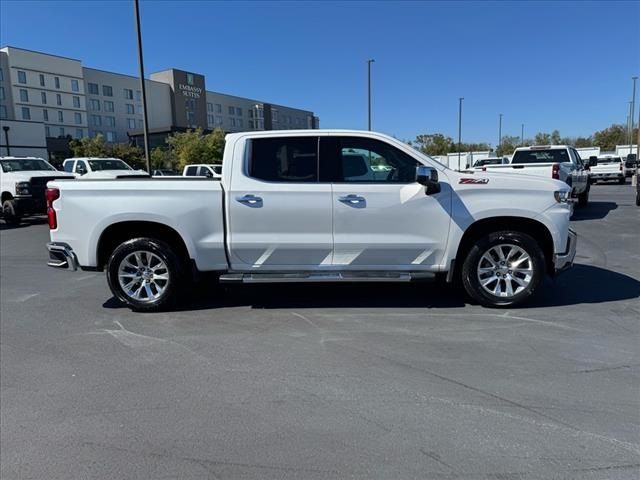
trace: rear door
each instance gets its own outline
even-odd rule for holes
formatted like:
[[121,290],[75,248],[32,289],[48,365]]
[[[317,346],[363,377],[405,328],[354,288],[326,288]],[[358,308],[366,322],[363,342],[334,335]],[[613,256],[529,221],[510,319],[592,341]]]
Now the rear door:
[[588,181],[588,175],[587,171],[583,169],[582,161],[578,153],[574,148],[570,148],[571,164],[572,172],[571,172],[574,190],[574,191],[579,192],[583,192],[586,188]]
[[242,175],[234,172],[228,195],[230,261],[233,270],[267,271],[272,270],[306,271],[331,267],[333,244],[332,203],[331,184],[319,182],[318,136],[292,136],[272,138],[255,138],[247,141]]
[[339,136],[320,139],[328,145],[322,149],[324,162],[328,161],[324,154],[337,164],[333,188],[334,244],[333,267],[340,270],[400,270],[409,271],[432,270],[441,262],[449,231],[451,190],[445,176],[441,178],[442,192],[434,195],[425,195],[425,187],[415,182],[417,160],[394,146],[380,140],[358,137]]

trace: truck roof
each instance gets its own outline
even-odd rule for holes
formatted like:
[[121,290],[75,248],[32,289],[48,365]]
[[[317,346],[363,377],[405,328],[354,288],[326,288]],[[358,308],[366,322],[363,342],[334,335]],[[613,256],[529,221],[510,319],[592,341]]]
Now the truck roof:
[[40,157],[26,156],[0,156],[0,160],[42,160],[47,161]]
[[522,151],[541,150],[545,150],[564,149],[573,148],[566,145],[534,145],[536,146],[518,147],[514,150],[517,151]]
[[82,160],[93,160],[91,161],[100,160],[121,160],[121,159],[114,157],[71,157],[73,158],[68,158],[63,161],[67,162],[65,161]]

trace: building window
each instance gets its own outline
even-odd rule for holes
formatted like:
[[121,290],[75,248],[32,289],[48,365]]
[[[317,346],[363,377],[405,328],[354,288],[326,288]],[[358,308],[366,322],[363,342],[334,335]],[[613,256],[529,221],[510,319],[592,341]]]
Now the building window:
[[65,132],[64,127],[59,127],[59,135],[60,137],[64,137],[65,136]]
[[220,126],[222,126],[223,122],[223,118],[220,116],[216,116],[215,119],[215,125]]
[[75,113],[74,114],[74,118],[75,124],[81,124],[82,122],[82,114],[77,112]]
[[80,97],[76,96],[73,96],[73,104],[74,108],[80,108]]
[[242,109],[240,107],[236,107],[235,109],[237,117],[238,116],[242,116]]
[[241,119],[236,119],[237,127],[242,128],[243,128],[243,120]]
[[99,89],[98,84],[92,83],[88,83],[88,89],[90,94],[98,95],[99,93]]
[[57,105],[62,105],[62,98],[60,94],[56,94],[56,101]]
[[58,113],[58,122],[62,123],[64,122],[64,118],[63,111],[59,110]]
[[0,105],[0,118],[7,118],[7,111],[6,106],[2,105]]
[[20,101],[24,102],[28,102],[29,101],[28,96],[28,91],[25,89],[20,89]]
[[45,78],[43,74],[40,74],[39,77],[40,86],[45,86]]
[[49,121],[48,111],[47,109],[43,109],[43,120],[45,121]]
[[253,129],[254,128],[254,124],[253,120],[249,120],[248,123],[250,129]]
[[143,120],[139,119],[138,119],[137,123],[137,127],[140,129],[144,128],[143,127]]
[[99,115],[91,115],[91,125],[96,126],[100,126],[102,125],[101,118]]
[[111,131],[107,131],[106,134],[106,140],[109,142],[114,142],[115,140],[115,132]]
[[77,128],[76,131],[76,138],[83,138],[84,135],[83,130],[82,128]]
[[104,101],[104,111],[107,112],[114,112],[114,102],[110,101]]
[[220,104],[215,104],[215,109],[216,113],[222,113],[222,105]]
[[141,101],[141,92],[140,90],[136,90],[136,97],[137,101]]
[[46,92],[41,92],[41,103],[43,104],[47,104],[47,99]]
[[102,88],[103,97],[104,96],[112,97],[113,95],[113,91],[112,87],[107,85],[103,85]]
[[79,92],[79,85],[78,80],[74,79],[71,80],[71,85],[72,91],[77,92]]
[[105,116],[105,126],[110,127],[115,127],[115,117],[111,116]]
[[100,101],[96,99],[90,99],[90,109],[93,111],[100,111]]
[[18,83],[25,84],[27,83],[26,76],[26,72],[22,71],[18,71]]
[[232,127],[236,127],[236,120],[235,118],[231,118],[229,119],[230,123],[231,128]]
[[229,106],[228,109],[228,114],[230,115],[234,115],[235,113],[235,108],[233,106]]
[[59,89],[60,87],[60,81],[59,77],[54,77],[54,84],[56,89]]
[[215,119],[214,120],[214,115],[208,114],[207,115],[207,121],[208,125],[214,125]]
[[272,110],[272,120],[273,122],[277,122],[278,120],[278,111],[276,110]]
[[136,127],[135,119],[133,118],[127,118],[127,127],[130,129],[135,129]]
[[22,107],[21,111],[23,120],[30,120],[31,118],[30,113],[30,109],[26,107]]
[[124,95],[125,99],[132,100],[133,100],[133,90],[129,89],[124,89]]
[[252,109],[248,109],[248,114],[249,118],[253,118],[253,111]]
[[0,68],[0,81],[3,81],[4,80],[4,76],[2,68]]
[[126,113],[132,115],[135,113],[134,109],[134,105],[132,104],[126,104]]
[[206,106],[207,112],[213,112],[213,104],[211,103],[207,103]]
[[51,137],[50,127],[49,126],[45,126],[45,136],[47,137]]
[[0,87],[0,100],[5,100],[5,92],[4,87]]

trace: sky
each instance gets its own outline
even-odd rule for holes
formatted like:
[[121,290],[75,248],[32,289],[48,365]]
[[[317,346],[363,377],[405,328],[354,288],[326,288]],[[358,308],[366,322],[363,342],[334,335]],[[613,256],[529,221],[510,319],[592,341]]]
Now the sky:
[[[348,1],[248,2],[141,0],[141,18],[146,74],[173,67],[206,75],[206,89],[309,110],[319,116],[321,127],[367,129],[367,59],[372,58],[372,128],[408,141],[419,134],[439,132],[458,139],[458,97],[463,97],[462,141],[497,144],[499,112],[503,114],[503,135],[520,135],[521,124],[525,123],[525,137],[557,128],[563,136],[586,136],[613,123],[626,123],[634,75],[640,75],[640,38],[638,34],[640,2],[508,2],[386,2]],[[134,75],[138,73],[133,1],[28,1],[0,0],[0,46],[8,45],[80,59],[84,66]]]

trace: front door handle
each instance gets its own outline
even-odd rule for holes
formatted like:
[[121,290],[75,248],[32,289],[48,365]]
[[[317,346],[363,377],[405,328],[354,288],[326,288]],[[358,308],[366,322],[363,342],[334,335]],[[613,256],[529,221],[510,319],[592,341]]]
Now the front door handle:
[[339,197],[339,201],[343,203],[353,205],[363,204],[367,201],[364,197],[357,195],[353,194],[349,194],[349,195]]
[[262,198],[251,194],[247,194],[245,195],[240,197],[236,197],[236,201],[237,201],[246,205],[251,206],[261,206],[262,204]]

